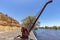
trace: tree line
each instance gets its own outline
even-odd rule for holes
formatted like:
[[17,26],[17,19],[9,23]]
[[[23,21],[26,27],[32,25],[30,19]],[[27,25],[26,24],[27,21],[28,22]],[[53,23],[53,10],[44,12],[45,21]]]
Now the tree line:
[[60,29],[60,26],[47,26],[43,27],[39,27],[39,29],[57,29],[55,30]]
[[[33,23],[36,18],[35,16],[27,16],[26,18],[22,19],[22,24],[21,25],[26,28],[29,29]],[[40,29],[57,29],[55,30],[60,29],[60,26],[50,26],[40,27],[40,23],[41,22],[37,21],[34,28],[35,30]]]

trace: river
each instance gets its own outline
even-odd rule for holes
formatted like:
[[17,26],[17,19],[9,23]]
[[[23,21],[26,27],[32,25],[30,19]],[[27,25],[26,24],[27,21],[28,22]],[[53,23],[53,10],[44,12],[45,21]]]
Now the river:
[[56,30],[44,29],[37,29],[39,30],[35,30],[34,32],[38,40],[60,40],[60,30]]

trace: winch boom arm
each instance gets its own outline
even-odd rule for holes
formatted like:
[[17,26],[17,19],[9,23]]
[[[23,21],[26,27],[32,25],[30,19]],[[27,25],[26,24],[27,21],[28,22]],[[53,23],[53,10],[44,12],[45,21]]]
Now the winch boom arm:
[[48,4],[52,2],[52,0],[49,0],[44,6],[37,17],[31,26],[29,30],[29,32],[33,29],[35,24],[41,15],[44,10]]

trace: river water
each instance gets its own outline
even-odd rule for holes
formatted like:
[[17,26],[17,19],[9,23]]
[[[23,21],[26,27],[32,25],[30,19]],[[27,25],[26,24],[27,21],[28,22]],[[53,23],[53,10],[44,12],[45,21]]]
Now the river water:
[[35,30],[34,32],[38,40],[60,40],[60,30],[56,30],[44,29],[37,29],[39,30]]

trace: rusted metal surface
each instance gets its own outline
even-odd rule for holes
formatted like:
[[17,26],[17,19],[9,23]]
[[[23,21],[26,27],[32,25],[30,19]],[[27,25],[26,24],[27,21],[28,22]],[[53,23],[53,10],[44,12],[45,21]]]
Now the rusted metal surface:
[[[28,30],[26,28],[22,28],[23,31],[22,31],[22,40],[23,38],[27,38],[28,39],[28,37],[31,31],[34,28],[34,26],[44,10],[48,4],[52,2],[52,0],[48,0],[48,2],[46,2],[46,4],[43,7],[38,15],[32,25],[30,26],[30,29]],[[25,30],[24,30],[25,29]]]
[[52,0],[47,0],[49,1],[45,4],[40,12],[34,22],[31,26],[29,30],[29,32],[33,29],[35,24],[41,15],[44,10],[48,4],[52,2]]

